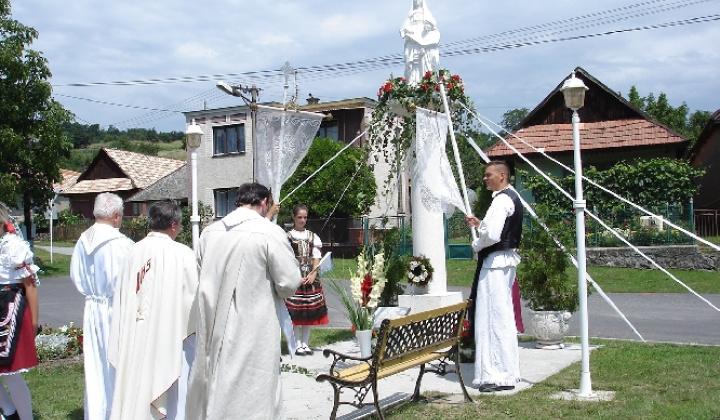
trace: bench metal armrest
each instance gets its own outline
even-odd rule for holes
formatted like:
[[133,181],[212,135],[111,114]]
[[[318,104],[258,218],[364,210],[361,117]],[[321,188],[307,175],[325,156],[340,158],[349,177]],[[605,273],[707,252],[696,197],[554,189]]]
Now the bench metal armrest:
[[334,350],[330,349],[324,349],[323,354],[326,358],[331,356],[333,357],[333,361],[330,368],[330,372],[331,376],[335,371],[335,368],[338,362],[353,361],[367,362],[366,363],[370,364],[373,355],[364,358],[360,357],[353,356],[338,352]]

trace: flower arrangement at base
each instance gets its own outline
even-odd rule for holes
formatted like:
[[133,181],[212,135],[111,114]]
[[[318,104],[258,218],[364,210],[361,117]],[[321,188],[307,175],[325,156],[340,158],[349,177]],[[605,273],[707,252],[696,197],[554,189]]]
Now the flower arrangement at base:
[[434,270],[428,258],[422,255],[412,257],[408,263],[405,274],[409,283],[416,285],[426,285],[431,281]]
[[386,266],[383,252],[372,254],[370,249],[364,248],[357,259],[357,270],[350,273],[350,295],[344,285],[334,281],[329,282],[331,287],[341,300],[347,311],[347,315],[352,325],[353,331],[362,330],[369,330],[373,329],[375,311],[386,282]]
[[39,362],[43,362],[71,357],[82,353],[83,343],[83,329],[75,326],[71,321],[69,325],[65,325],[57,329],[53,329],[47,324],[35,338],[35,344]]

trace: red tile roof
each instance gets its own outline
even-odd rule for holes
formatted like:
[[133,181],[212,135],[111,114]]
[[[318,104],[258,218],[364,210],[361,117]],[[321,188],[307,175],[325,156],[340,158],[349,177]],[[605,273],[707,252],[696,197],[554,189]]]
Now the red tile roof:
[[136,189],[142,190],[185,165],[185,161],[154,156],[121,150],[104,148],[103,150],[112,161],[116,163],[126,178],[117,178],[83,179],[62,192],[65,194],[81,194],[111,191],[124,191]]
[[133,190],[134,188],[130,179],[128,178],[108,178],[104,179],[82,180],[67,190],[62,192],[65,194],[81,194],[96,193],[109,192]]
[[[686,138],[669,130],[665,126],[643,119],[631,119],[588,123],[580,123],[580,132],[581,150],[592,150],[676,144],[688,141]],[[572,124],[550,124],[530,126],[514,133],[519,137],[536,148],[544,148],[546,153],[568,152],[573,150]],[[514,155],[515,154],[504,142],[498,142],[486,152],[489,157],[498,157]],[[521,153],[535,153],[533,149],[511,136],[506,140]]]
[[53,183],[53,188],[58,188],[62,190],[65,190],[73,186],[77,182],[77,178],[81,175],[81,173],[65,169],[59,169],[62,177],[62,181],[57,183]]

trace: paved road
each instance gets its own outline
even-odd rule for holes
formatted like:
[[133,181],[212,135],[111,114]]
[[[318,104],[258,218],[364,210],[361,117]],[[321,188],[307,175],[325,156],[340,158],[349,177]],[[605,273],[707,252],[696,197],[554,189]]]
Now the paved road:
[[[692,294],[635,294],[613,293],[608,295],[646,340],[653,341],[720,345],[720,313]],[[81,326],[84,303],[84,299],[76,290],[69,277],[43,278],[40,290],[40,321],[58,327],[72,321]],[[594,337],[640,340],[634,333],[596,292],[588,298],[589,326],[589,335]],[[330,327],[349,327],[349,323],[340,308],[342,303],[330,292],[326,291],[329,309]],[[579,336],[579,315],[575,314],[571,320],[569,335]],[[716,306],[720,308],[720,294],[703,296]],[[461,291],[466,298],[469,293],[468,288],[450,288],[450,291]],[[527,327],[529,313],[525,307],[522,315]]]
[[[609,297],[635,327],[645,340],[652,341],[720,345],[720,311],[714,309],[695,295],[689,294],[643,294],[609,293]],[[63,325],[71,321],[81,326],[84,304],[84,299],[76,290],[69,277],[62,277],[43,279],[40,294],[40,320],[42,324],[48,323],[55,327]],[[597,292],[588,297],[589,333],[591,337],[638,340],[640,339],[603,298]],[[334,327],[349,328],[349,323],[344,314],[341,303],[330,291],[326,290],[329,309],[330,326]],[[580,336],[579,314],[575,313],[571,320],[569,335]],[[704,295],[702,296],[720,309],[720,294]],[[449,287],[449,291],[460,291],[465,299],[469,296],[469,288]],[[54,247],[54,252],[72,254],[72,248]],[[528,327],[529,310],[523,307],[523,320]]]

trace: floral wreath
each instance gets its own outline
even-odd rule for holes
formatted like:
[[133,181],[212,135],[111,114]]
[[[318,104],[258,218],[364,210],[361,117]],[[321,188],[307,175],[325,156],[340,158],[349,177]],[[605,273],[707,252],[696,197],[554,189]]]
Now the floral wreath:
[[[415,109],[419,107],[441,112],[444,110],[440,90],[443,85],[446,94],[455,132],[463,133],[472,128],[470,110],[475,107],[465,93],[465,84],[462,78],[446,69],[441,69],[436,72],[427,71],[418,83],[409,83],[406,78],[390,76],[378,89],[378,101],[374,111],[369,131],[370,141],[367,143],[373,153],[377,153],[378,159],[383,159],[391,168],[405,161],[406,153],[416,135]],[[388,191],[395,185],[392,181],[396,175],[391,172],[385,182],[384,188]],[[457,105],[458,101],[465,106]]]
[[467,99],[464,92],[464,83],[461,77],[456,74],[452,75],[448,70],[439,70],[437,74],[430,71],[427,71],[420,82],[416,84],[409,84],[406,78],[402,77],[391,78],[384,83],[378,90],[378,103],[381,104],[391,100],[397,100],[410,111],[414,110],[415,105],[426,107],[434,105],[439,105],[441,102],[440,93],[440,85],[444,85],[447,97],[450,102],[457,100],[467,103]]
[[434,270],[428,258],[422,255],[412,257],[409,262],[405,271],[405,274],[409,283],[417,285],[426,285],[431,281]]

